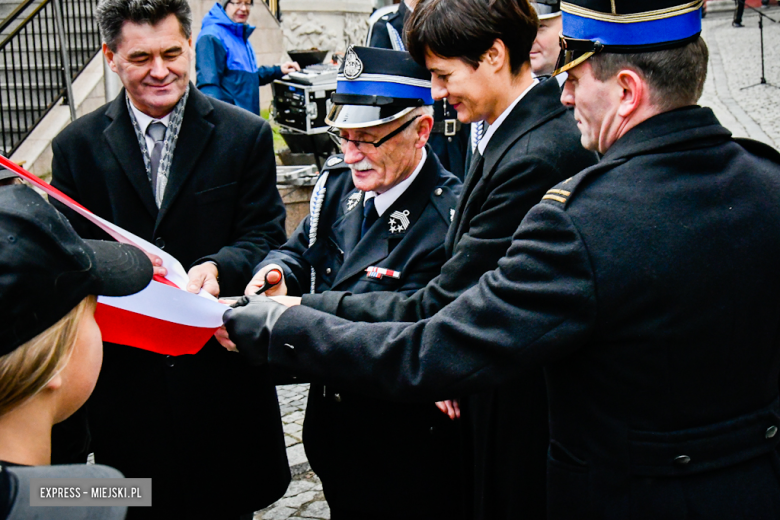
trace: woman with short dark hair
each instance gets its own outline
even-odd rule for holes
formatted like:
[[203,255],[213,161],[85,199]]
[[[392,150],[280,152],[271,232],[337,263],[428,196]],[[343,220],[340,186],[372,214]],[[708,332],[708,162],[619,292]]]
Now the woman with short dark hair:
[[[452,225],[457,229],[450,267],[457,269],[458,284],[449,284],[446,300],[440,300],[439,309],[478,281],[480,274],[495,268],[508,247],[513,233],[527,212],[553,186],[596,162],[596,156],[582,149],[572,113],[561,105],[558,82],[536,79],[531,71],[530,54],[539,23],[535,7],[526,0],[432,0],[419,3],[409,21],[406,34],[409,51],[417,62],[423,64],[432,72],[432,92],[435,99],[447,98],[462,123],[489,124],[478,143],[474,143],[472,165],[464,185],[463,195]],[[539,370],[496,390],[460,399],[465,429],[464,461],[473,489],[470,508],[475,519],[496,520],[520,518],[539,519],[546,517],[546,456],[548,444],[546,391],[543,373]]]

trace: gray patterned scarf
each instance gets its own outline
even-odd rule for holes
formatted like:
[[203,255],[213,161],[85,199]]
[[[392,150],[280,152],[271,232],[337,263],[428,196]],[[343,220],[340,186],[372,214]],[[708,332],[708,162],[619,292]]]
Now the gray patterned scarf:
[[[183,118],[184,111],[189,92],[189,84],[182,98],[177,102],[166,130],[157,177],[157,189],[153,190],[155,194],[155,202],[158,208],[161,206],[166,188],[172,160]],[[147,177],[151,185],[152,179],[150,154],[146,142],[146,138],[137,121],[131,106],[131,102],[127,94],[126,101],[128,109],[143,157]]]

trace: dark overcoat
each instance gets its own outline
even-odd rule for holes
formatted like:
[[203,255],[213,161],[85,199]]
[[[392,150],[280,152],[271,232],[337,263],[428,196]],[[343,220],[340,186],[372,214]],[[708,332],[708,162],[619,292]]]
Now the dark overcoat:
[[[53,140],[53,184],[96,214],[153,243],[178,259],[186,270],[203,258],[217,262],[222,295],[242,294],[255,266],[269,251],[284,242],[284,208],[275,186],[275,166],[270,125],[253,114],[205,96],[191,85],[162,207],[157,210],[123,92],[113,101],[71,124]],[[102,370],[94,394],[87,404],[96,461],[119,468],[127,477],[153,477],[155,507],[130,510],[163,518],[183,517],[189,508],[205,516],[215,509],[225,517],[262,508],[283,494],[290,480],[275,390],[265,371],[250,367],[212,340],[196,355],[171,357],[129,347],[106,343]],[[83,238],[105,238],[100,229],[58,204]],[[235,438],[251,438],[253,442],[237,445]]]
[[708,108],[692,107],[657,115],[631,129],[609,149],[599,164],[552,188],[524,219],[499,267],[431,319],[413,324],[353,324],[302,306],[285,312],[274,327],[270,349],[270,362],[313,375],[328,375],[333,382],[396,398],[428,399],[481,390],[545,365],[549,392],[551,441],[548,462],[549,519],[775,519],[780,511],[780,480],[778,384],[780,346],[780,153],[760,143],[734,141]]
[[[457,454],[459,432],[456,424],[436,408],[433,402],[418,404],[388,402],[322,383],[322,379],[314,379],[309,394],[303,433],[304,444],[309,462],[322,481],[325,494],[335,517],[363,518],[368,510],[373,511],[370,518],[397,519],[462,518],[461,500],[441,500],[442,495],[460,496],[461,478]],[[283,267],[289,295],[299,295],[310,290],[311,267],[315,268],[317,292],[332,288],[374,294],[378,291],[394,291],[411,294],[436,276],[445,260],[444,240],[461,186],[460,181],[442,167],[435,155],[428,150],[427,159],[417,177],[361,239],[363,193],[355,189],[350,171],[340,155],[326,160],[327,177],[316,242],[309,248],[310,217],[306,218],[280,250],[271,252],[258,269],[272,262]],[[366,269],[373,266],[396,271],[400,276],[368,277]],[[370,479],[365,475],[370,466]]]
[[[596,155],[583,149],[573,116],[560,102],[560,89],[556,81],[545,81],[532,89],[516,106],[489,141],[481,164],[475,164],[467,179],[445,243],[447,258],[440,275],[411,297],[402,294],[352,295],[343,291],[304,296],[302,304],[356,321],[416,321],[432,316],[477,282],[482,274],[495,268],[510,245],[512,235],[529,209],[541,199],[548,188],[596,163]],[[474,493],[468,500],[475,519],[496,520],[515,517],[517,510],[527,511],[530,518],[544,518],[547,433],[547,406],[542,369],[498,389],[463,399],[463,425],[466,441],[465,464]]]

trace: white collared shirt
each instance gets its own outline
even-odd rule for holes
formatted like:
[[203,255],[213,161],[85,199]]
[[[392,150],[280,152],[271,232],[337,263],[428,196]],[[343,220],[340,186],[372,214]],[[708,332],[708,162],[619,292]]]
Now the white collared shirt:
[[489,127],[486,133],[478,143],[478,149],[481,155],[484,155],[486,147],[492,136],[520,101],[524,97],[537,85],[540,83],[538,79],[534,77],[532,84],[515,99]]
[[148,151],[149,150],[150,155],[154,147],[154,140],[146,132],[149,125],[153,122],[158,121],[163,123],[167,129],[173,112],[170,112],[162,118],[153,118],[137,109],[131,101],[130,104],[134,114],[140,130],[145,137]]
[[392,205],[407,189],[418,175],[427,159],[427,152],[425,148],[422,148],[422,156],[416,168],[410,176],[395,186],[383,193],[379,194],[375,192],[371,191],[366,192],[364,199],[364,205],[370,198],[375,197],[374,203],[377,214],[381,217],[383,213],[387,211]]

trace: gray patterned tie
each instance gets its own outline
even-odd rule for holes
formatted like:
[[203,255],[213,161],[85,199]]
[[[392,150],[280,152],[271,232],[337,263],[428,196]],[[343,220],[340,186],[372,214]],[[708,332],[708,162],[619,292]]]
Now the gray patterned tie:
[[157,187],[157,177],[164,141],[166,126],[162,123],[158,121],[153,121],[147,128],[146,134],[154,140],[154,145],[150,155],[151,174],[152,176],[151,183],[153,192],[156,197]]

